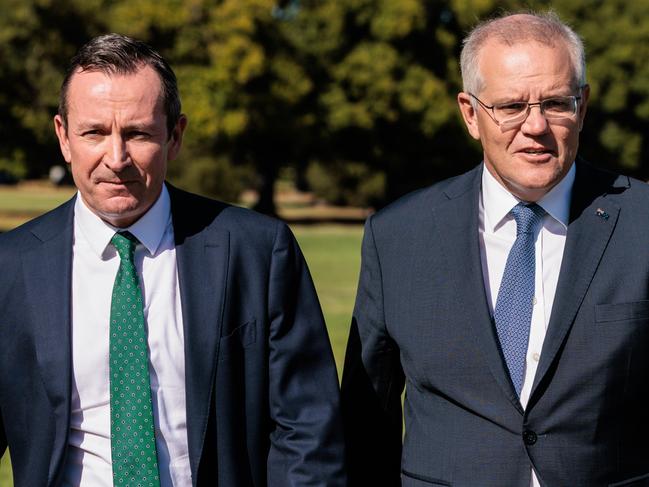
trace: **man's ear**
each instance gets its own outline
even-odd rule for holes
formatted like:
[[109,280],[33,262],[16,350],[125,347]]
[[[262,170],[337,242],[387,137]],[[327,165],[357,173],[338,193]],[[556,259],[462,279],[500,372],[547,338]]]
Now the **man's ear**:
[[71,163],[71,154],[69,146],[69,141],[66,127],[61,116],[57,114],[53,120],[56,134],[59,141],[60,149],[63,156],[65,160],[68,164]]
[[468,93],[460,92],[457,96],[457,100],[461,114],[469,132],[472,137],[477,140],[480,140],[480,136],[477,112],[472,103],[472,98]]
[[182,145],[182,141],[183,135],[187,125],[188,121],[187,117],[182,113],[179,118],[170,135],[167,147],[167,160],[171,161],[175,159],[179,152]]

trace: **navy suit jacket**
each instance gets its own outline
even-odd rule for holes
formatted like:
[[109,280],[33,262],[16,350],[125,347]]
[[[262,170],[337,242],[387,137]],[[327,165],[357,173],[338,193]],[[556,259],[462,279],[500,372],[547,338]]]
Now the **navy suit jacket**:
[[[532,466],[544,487],[649,486],[649,261],[649,186],[639,181],[597,170],[579,161],[572,198],[570,220],[554,303],[529,401],[524,411],[509,378],[485,296],[478,236],[478,207],[482,165],[470,172],[409,195],[369,219],[365,229],[361,274],[342,383],[343,413],[348,444],[350,486],[415,487],[440,486],[467,487],[529,487]],[[402,441],[401,394],[405,386],[404,412],[405,434]]]
[[[307,267],[293,236],[284,224],[252,212],[170,188],[185,339],[187,426],[190,463],[195,487],[344,486],[342,431],[339,418],[339,393],[334,361],[317,297]],[[62,206],[0,237],[0,411],[0,454],[9,446],[16,487],[59,486],[65,459],[70,413],[71,377],[70,321],[73,224],[73,199]]]

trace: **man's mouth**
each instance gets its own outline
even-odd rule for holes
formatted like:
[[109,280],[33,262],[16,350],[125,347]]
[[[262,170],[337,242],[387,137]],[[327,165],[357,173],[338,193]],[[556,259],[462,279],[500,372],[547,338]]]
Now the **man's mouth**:
[[553,150],[546,148],[526,148],[519,151],[520,152],[527,155],[534,156],[551,155],[551,156],[556,154]]

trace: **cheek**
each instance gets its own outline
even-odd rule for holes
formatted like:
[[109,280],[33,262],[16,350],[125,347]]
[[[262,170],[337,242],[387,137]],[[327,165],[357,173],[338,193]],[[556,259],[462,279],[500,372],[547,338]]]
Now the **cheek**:
[[516,137],[516,132],[513,131],[502,133],[498,130],[497,134],[493,132],[488,135],[488,138],[484,139],[482,143],[484,149],[494,154],[501,154],[501,157],[508,153],[509,149]]
[[574,131],[565,131],[567,132],[558,135],[559,145],[560,150],[567,156],[572,157],[576,154],[578,146],[579,140],[579,133]]
[[157,150],[144,152],[138,158],[138,154],[133,154],[133,159],[140,173],[146,180],[155,182],[164,179],[166,171],[166,157],[163,149],[159,148]]
[[97,167],[102,159],[103,152],[100,147],[84,145],[71,145],[70,149],[71,161],[71,168],[74,173],[75,169],[77,172],[89,174]]

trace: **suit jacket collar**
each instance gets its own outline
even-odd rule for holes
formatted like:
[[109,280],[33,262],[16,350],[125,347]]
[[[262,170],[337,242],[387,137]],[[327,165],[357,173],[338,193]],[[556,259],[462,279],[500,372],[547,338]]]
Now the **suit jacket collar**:
[[441,243],[445,258],[453,274],[449,277],[448,288],[456,302],[454,308],[459,314],[459,322],[467,325],[466,333],[473,338],[476,353],[482,357],[492,375],[504,394],[516,409],[522,414],[522,409],[511,383],[500,349],[490,313],[484,286],[478,231],[478,211],[483,165],[481,164],[471,171],[448,182],[444,188],[442,200],[432,204],[433,224],[438,230],[437,235],[445,235]]
[[64,459],[68,440],[70,413],[71,375],[71,351],[70,334],[71,312],[71,282],[74,200],[74,196],[71,200],[39,220],[32,226],[30,231],[35,238],[35,244],[25,249],[21,256],[27,292],[26,300],[29,304],[30,321],[33,325],[33,333],[36,359],[52,409],[56,431],[50,458],[48,481],[50,486],[56,484],[63,472]]
[[456,308],[461,313],[460,322],[466,323],[467,331],[474,339],[476,353],[482,356],[496,382],[513,406],[522,414],[523,411],[509,377],[507,369],[501,354],[498,340],[490,314],[483,280],[478,230],[479,226],[479,216],[478,212],[483,166],[482,164],[471,171],[450,181],[443,191],[446,199],[433,205],[433,218],[436,226],[444,235],[445,255],[453,272],[449,283],[452,294],[458,302]]
[[585,162],[578,160],[576,178],[572,196],[570,218],[562,263],[552,311],[539,363],[527,408],[530,409],[538,400],[549,380],[551,367],[558,358],[562,347],[590,285],[616,225],[620,210],[617,195],[630,186],[628,178],[596,169]]
[[[596,169],[579,159],[576,163],[576,177],[572,193],[569,225],[562,263],[552,311],[538,367],[527,407],[528,412],[538,400],[548,379],[551,366],[559,356],[563,344],[599,264],[614,229],[620,210],[616,195],[629,186],[629,179]],[[439,229],[444,229],[446,253],[452,261],[450,265],[457,270],[452,278],[463,315],[462,319],[467,325],[493,376],[507,398],[520,413],[524,413],[510,380],[500,349],[494,325],[491,320],[484,287],[478,236],[478,205],[483,166],[480,165],[470,172],[451,181],[443,191],[447,199],[433,206],[434,219]],[[467,231],[474,233],[467,239]]]
[[192,477],[196,481],[199,463],[202,455],[211,406],[214,399],[214,387],[228,273],[229,247],[229,230],[219,223],[218,217],[225,205],[191,195],[168,185],[171,201],[171,208],[176,246],[176,255],[180,288],[185,342],[185,376],[188,444]]
[[[195,480],[202,452],[210,409],[214,394],[213,388],[228,270],[229,230],[218,223],[218,215],[227,206],[195,196],[168,185],[174,230],[185,339],[185,375],[187,414],[188,444],[192,474]],[[24,274],[27,285],[37,362],[51,404],[57,431],[50,459],[49,485],[56,485],[62,476],[69,431],[71,387],[71,291],[75,196],[65,204],[35,221],[30,230],[37,242],[22,253]]]

